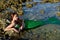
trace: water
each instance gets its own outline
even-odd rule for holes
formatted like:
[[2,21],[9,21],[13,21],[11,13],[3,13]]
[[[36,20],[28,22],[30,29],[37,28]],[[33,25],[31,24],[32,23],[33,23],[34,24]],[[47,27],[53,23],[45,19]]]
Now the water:
[[[34,5],[34,3],[32,8],[29,8],[25,7],[27,6],[23,7],[24,13],[24,19],[35,20],[41,20],[41,19],[45,20],[51,17],[56,17],[57,12],[60,12],[57,8],[59,5],[60,7],[60,3],[48,3],[40,4],[38,1],[37,5]],[[43,13],[39,11],[41,11],[42,9]]]

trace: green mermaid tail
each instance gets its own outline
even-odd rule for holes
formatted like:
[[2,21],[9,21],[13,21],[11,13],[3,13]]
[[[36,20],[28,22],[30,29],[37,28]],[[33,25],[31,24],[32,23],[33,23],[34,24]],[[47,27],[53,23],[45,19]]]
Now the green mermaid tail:
[[41,20],[39,21],[27,20],[25,20],[25,29],[37,28],[35,27],[41,26],[45,24],[45,22]]
[[25,20],[25,29],[29,29],[38,27],[42,26],[46,24],[56,24],[60,25],[60,20],[59,20],[56,18],[52,17],[50,18],[45,21],[41,20],[37,21],[31,20]]
[[49,18],[48,21],[47,19],[48,23],[52,24],[56,24],[60,25],[60,20],[56,18],[52,17],[53,18]]

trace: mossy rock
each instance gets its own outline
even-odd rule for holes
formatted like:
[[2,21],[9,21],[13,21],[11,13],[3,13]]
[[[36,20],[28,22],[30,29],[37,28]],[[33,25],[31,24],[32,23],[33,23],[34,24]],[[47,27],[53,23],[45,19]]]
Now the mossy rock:
[[26,3],[26,7],[28,8],[32,8],[34,6],[32,4]]
[[4,19],[0,19],[0,29],[4,29],[6,24]]

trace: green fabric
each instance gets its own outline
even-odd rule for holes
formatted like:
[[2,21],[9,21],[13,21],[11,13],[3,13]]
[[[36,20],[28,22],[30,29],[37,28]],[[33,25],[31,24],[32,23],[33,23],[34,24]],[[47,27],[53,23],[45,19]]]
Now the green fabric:
[[60,20],[56,18],[52,17],[44,21],[42,20],[37,21],[31,20],[25,20],[25,29],[29,29],[38,27],[42,26],[46,24],[56,24],[60,25]]
[[56,24],[60,25],[60,20],[54,17],[52,17],[47,20],[50,24]]
[[25,29],[35,28],[36,27],[41,26],[45,24],[44,21],[40,21],[42,20],[38,21],[30,20],[25,20]]
[[20,28],[20,25],[16,24],[15,27],[16,28]]

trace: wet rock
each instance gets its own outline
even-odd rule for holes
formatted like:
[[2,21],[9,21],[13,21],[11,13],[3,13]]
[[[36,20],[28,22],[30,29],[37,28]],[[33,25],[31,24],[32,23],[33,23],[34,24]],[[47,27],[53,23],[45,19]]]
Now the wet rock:
[[33,2],[33,5],[36,5],[37,3],[38,2]]
[[[59,33],[60,33],[59,29],[58,28],[59,26],[58,25],[56,26],[52,24],[49,24],[35,29],[29,30],[29,31],[24,33],[24,32],[22,33],[26,35],[22,35],[23,37],[24,38],[28,38],[33,40],[37,40],[37,39],[40,40],[53,40],[57,39],[55,40],[59,39],[59,36],[57,35],[60,35]],[[57,36],[58,38],[56,38]],[[55,30],[55,28],[56,28],[56,29]],[[39,38],[40,39],[38,39],[38,38]]]
[[28,8],[32,8],[34,6],[32,4],[26,3],[26,7]]
[[60,2],[59,0],[52,0],[54,1],[50,0],[43,0],[43,2],[48,3],[48,2],[52,3],[56,2]]
[[40,14],[42,14],[42,15],[46,12],[43,10],[44,9],[40,10]]
[[55,15],[60,16],[60,12],[56,12],[58,13]]

